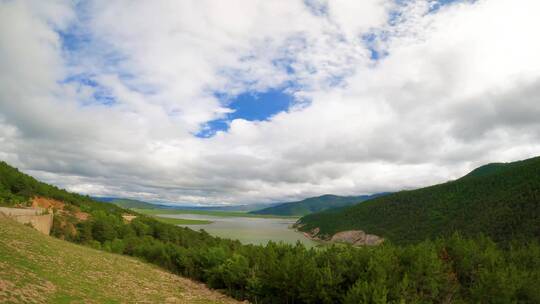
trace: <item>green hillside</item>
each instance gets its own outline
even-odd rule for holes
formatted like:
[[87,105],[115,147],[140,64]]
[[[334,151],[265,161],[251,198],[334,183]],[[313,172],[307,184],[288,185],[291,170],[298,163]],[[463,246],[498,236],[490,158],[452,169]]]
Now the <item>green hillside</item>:
[[486,176],[506,169],[507,168],[511,167],[511,164],[499,163],[492,163],[480,167],[475,169],[466,175],[466,176],[473,177],[477,177]]
[[135,259],[73,244],[49,237],[0,215],[0,303],[156,303],[238,303],[189,280],[177,276]]
[[309,215],[298,220],[302,231],[312,231],[315,227],[320,229],[319,236],[330,236],[339,231],[352,230],[363,230],[369,233],[378,235],[397,243],[409,243],[451,234],[456,231],[468,236],[483,233],[498,242],[508,242],[513,240],[540,239],[540,156],[527,160],[505,164],[492,164],[481,167],[460,179],[442,184],[411,191],[404,191],[377,198],[364,203],[333,212],[323,212]]
[[250,213],[255,214],[281,215],[286,216],[301,216],[329,209],[348,206],[374,198],[382,195],[382,194],[355,196],[340,196],[327,194],[322,196],[309,198],[299,201],[280,204],[276,206],[250,212]]
[[6,206],[27,205],[32,197],[39,196],[55,199],[80,208],[84,212],[94,212],[99,210],[111,214],[122,214],[124,210],[113,204],[109,204],[95,201],[89,197],[69,192],[59,188],[39,181],[0,160],[0,206]]

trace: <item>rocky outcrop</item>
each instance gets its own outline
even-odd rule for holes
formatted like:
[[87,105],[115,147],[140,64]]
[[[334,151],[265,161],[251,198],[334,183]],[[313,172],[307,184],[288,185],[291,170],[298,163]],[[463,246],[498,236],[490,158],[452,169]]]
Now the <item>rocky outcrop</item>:
[[53,212],[58,212],[61,214],[69,214],[75,217],[81,221],[85,221],[91,216],[87,213],[83,212],[77,207],[73,205],[65,203],[61,201],[49,198],[36,196],[32,198],[31,203],[32,208],[40,208],[47,209]]
[[53,221],[53,214],[46,209],[38,208],[14,208],[0,207],[0,213],[2,213],[6,216],[13,219],[18,222],[24,224],[29,224],[35,229],[42,233],[49,235],[52,227]]
[[[375,235],[371,234],[367,234],[361,230],[354,230],[338,232],[332,236],[324,235],[320,235],[320,229],[317,227],[307,232],[303,232],[304,236],[312,240],[324,243],[348,243],[357,246],[375,246],[381,244],[385,239]],[[303,226],[303,225],[297,222],[293,227],[299,231]]]
[[376,235],[368,234],[361,230],[351,230],[349,231],[344,231],[334,234],[330,240],[332,242],[336,242],[349,243],[353,245],[364,246],[373,246],[381,244],[385,240]]
[[324,242],[325,240],[321,238],[318,234],[320,230],[319,228],[315,228],[308,232],[303,232],[297,229],[297,231],[298,231],[302,232],[305,237],[314,241],[319,242]]
[[122,217],[123,219],[126,223],[130,223],[133,219],[137,218],[137,216],[129,214],[123,214]]
[[59,210],[63,210],[65,206],[65,203],[61,202],[61,201],[49,198],[41,197],[37,196],[32,198],[31,202],[31,206],[34,208],[55,209]]

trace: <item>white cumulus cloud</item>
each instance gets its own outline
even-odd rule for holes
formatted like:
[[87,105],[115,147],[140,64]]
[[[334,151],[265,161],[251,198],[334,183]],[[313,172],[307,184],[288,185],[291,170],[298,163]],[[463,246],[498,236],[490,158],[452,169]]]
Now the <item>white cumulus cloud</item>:
[[[75,191],[96,195],[113,195],[188,203],[247,203],[293,199],[326,193],[361,194],[422,186],[458,177],[479,164],[492,161],[510,161],[540,154],[540,39],[536,34],[540,21],[534,14],[540,9],[538,1],[485,0],[456,2],[431,11],[434,1],[420,0],[398,3],[389,0],[351,1],[251,1],[80,1],[0,1],[0,158],[44,180]],[[293,95],[299,103],[265,121],[232,120],[229,130],[204,139],[194,136],[206,123],[233,111],[216,97],[216,93],[232,96],[247,92],[263,92],[270,89],[282,89]],[[379,59],[371,58],[374,51],[381,55]]]

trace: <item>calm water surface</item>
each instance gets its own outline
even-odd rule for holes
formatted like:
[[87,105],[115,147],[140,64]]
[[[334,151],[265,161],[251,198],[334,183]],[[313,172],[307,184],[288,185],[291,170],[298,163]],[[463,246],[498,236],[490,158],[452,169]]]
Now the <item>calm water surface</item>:
[[269,218],[228,217],[193,214],[164,214],[158,216],[163,217],[201,220],[208,220],[214,222],[206,225],[178,225],[196,230],[203,229],[212,235],[224,238],[237,239],[245,244],[259,244],[264,245],[270,241],[294,244],[298,241],[309,247],[315,246],[316,243],[308,239],[301,233],[295,231],[289,228],[297,219]]

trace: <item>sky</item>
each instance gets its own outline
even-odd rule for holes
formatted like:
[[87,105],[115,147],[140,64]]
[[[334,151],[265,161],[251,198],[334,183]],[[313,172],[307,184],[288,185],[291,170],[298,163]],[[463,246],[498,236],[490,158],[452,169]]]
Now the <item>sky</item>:
[[457,178],[481,164],[512,161],[540,155],[540,17],[540,1],[534,0],[327,0],[201,0],[165,1],[104,0],[82,1],[0,0],[0,159],[41,180],[87,195],[125,197],[182,204],[215,205],[287,201],[325,194],[356,195],[416,188]]

